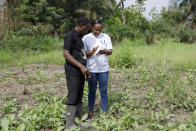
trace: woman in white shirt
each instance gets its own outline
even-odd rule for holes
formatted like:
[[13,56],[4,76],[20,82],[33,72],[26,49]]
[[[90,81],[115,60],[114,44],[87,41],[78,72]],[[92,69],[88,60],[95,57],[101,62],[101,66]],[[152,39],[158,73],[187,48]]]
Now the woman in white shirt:
[[94,105],[96,96],[97,82],[99,82],[99,88],[101,96],[101,101],[103,113],[108,111],[108,98],[107,89],[109,72],[108,55],[111,55],[112,53],[112,44],[111,39],[107,34],[103,33],[102,32],[103,25],[101,21],[101,20],[96,19],[93,23],[92,26],[92,33],[90,33],[84,36],[83,39],[84,44],[84,48],[86,52],[87,58],[87,67],[90,73],[91,73],[91,77],[89,81],[88,82],[89,93],[88,96],[89,118],[92,118],[93,114]]

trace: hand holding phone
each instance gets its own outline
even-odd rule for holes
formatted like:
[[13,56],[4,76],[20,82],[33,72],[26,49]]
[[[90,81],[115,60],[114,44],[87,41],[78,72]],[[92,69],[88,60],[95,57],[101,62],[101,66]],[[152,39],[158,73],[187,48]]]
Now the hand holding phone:
[[97,50],[99,46],[98,44],[98,46],[93,48],[92,52],[93,52],[94,55]]
[[107,50],[105,48],[104,50],[100,50],[99,53],[102,54],[107,54]]

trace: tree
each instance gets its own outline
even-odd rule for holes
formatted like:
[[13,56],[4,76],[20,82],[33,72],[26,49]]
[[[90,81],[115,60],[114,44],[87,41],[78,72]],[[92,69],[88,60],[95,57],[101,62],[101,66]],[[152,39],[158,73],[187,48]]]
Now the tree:
[[65,31],[70,29],[74,27],[76,23],[77,18],[84,15],[90,18],[91,19],[100,18],[104,19],[108,19],[114,11],[114,9],[116,2],[115,0],[5,0],[7,1],[9,10],[11,10],[10,13],[13,17],[14,18],[10,21],[15,21],[15,17],[19,18],[20,16],[22,19],[22,21],[17,23],[23,23],[23,21],[26,22],[31,23],[36,26],[36,25],[40,23],[45,24],[51,24],[54,28],[56,31],[60,29],[61,31]]
[[110,17],[114,10],[115,0],[84,0],[81,4],[81,6],[75,11],[79,14],[78,15],[84,14],[82,15],[87,14],[88,17],[89,15],[89,18],[94,19],[98,17],[100,17],[104,19],[108,19]]
[[184,12],[186,17],[186,21],[184,23],[184,27],[193,27],[195,25],[196,27],[196,0],[183,0],[180,4],[180,8],[182,8]]
[[[126,20],[125,7],[125,3],[123,3],[127,0],[120,0],[119,5],[118,3],[117,8],[121,7],[121,15],[123,22],[123,24],[126,24]],[[142,5],[144,2],[145,1],[147,0],[137,0],[136,2]]]
[[180,7],[186,7],[185,10],[188,16],[189,15],[193,13],[196,14],[196,1],[194,0],[184,0],[180,3]]
[[170,0],[170,3],[173,3],[173,6],[175,3],[175,7],[174,5],[173,8],[178,8],[181,10],[181,14],[182,12],[185,16],[185,19],[184,26],[191,26],[195,24],[196,24],[196,20],[194,20],[196,17],[196,0]]

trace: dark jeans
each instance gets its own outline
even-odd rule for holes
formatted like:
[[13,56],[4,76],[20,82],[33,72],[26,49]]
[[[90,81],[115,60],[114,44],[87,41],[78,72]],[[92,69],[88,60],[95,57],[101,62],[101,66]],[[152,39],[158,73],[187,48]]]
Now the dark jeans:
[[65,71],[67,83],[67,86],[68,92],[66,104],[69,105],[76,105],[80,103],[82,103],[82,99],[84,90],[84,85],[85,79],[84,75],[80,74],[81,75],[76,74],[72,74],[70,70],[70,67],[69,69],[66,65],[65,67]]

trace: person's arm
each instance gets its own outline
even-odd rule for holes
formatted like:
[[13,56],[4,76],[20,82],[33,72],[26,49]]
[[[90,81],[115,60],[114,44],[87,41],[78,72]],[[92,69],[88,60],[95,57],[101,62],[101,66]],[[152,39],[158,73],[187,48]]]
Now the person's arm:
[[112,44],[111,39],[106,33],[106,38],[105,36],[107,44],[107,45],[106,49],[102,50],[99,52],[100,54],[111,55],[112,53]]
[[63,55],[67,61],[68,61],[72,64],[79,68],[83,74],[83,75],[87,76],[88,80],[90,78],[90,74],[87,68],[88,67],[86,67],[79,62],[70,54],[70,50],[68,50],[64,49],[64,51]]
[[86,51],[86,53],[87,57],[88,57],[94,54],[94,52],[92,51]]
[[64,40],[63,51],[63,55],[67,61],[68,61],[72,64],[79,68],[83,74],[84,75],[85,75],[87,79],[90,78],[90,74],[87,68],[88,67],[86,67],[76,60],[70,53],[70,51],[74,48],[74,44],[72,43],[74,43],[74,39],[73,34],[72,32],[68,32]]

